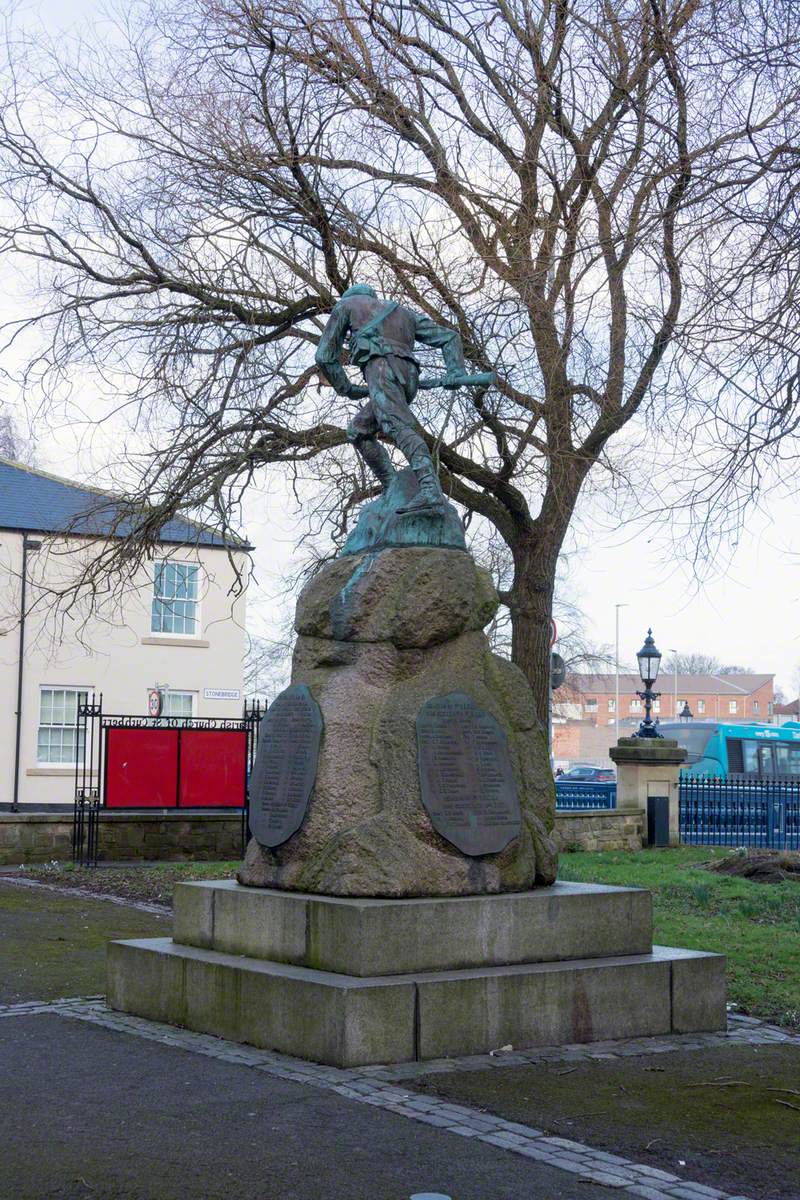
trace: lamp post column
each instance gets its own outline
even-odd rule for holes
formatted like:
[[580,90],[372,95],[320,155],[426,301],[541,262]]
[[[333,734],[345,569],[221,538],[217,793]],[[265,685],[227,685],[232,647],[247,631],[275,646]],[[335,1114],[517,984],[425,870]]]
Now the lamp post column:
[[615,604],[615,719],[615,737],[619,741],[620,729],[619,713],[620,701],[619,666],[620,616],[620,608],[628,606],[625,603]]
[[679,841],[679,772],[687,752],[679,746],[677,740],[663,738],[652,719],[652,704],[658,695],[652,688],[658,677],[661,655],[654,642],[651,629],[637,657],[644,690],[637,693],[645,704],[645,716],[635,736],[619,739],[609,754],[617,769],[617,807],[621,810],[633,810],[641,814],[643,840],[647,845],[658,846],[678,845]]
[[15,760],[11,812],[19,811],[19,788],[23,699],[23,688],[27,594],[27,565],[29,552],[35,552],[41,548],[41,541],[29,540],[27,532],[23,532],[22,540],[21,587],[20,605],[18,662],[17,679],[17,698],[15,740]]

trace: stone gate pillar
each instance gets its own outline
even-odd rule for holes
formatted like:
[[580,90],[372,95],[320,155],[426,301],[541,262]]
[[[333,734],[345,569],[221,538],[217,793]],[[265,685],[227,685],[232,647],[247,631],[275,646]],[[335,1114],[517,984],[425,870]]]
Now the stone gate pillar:
[[[642,812],[646,844],[666,844],[676,847],[680,842],[679,819],[679,770],[686,758],[686,752],[675,739],[627,737],[619,740],[608,752],[617,769],[617,810]],[[659,837],[660,818],[664,808],[665,799],[668,816],[668,831],[666,839]]]

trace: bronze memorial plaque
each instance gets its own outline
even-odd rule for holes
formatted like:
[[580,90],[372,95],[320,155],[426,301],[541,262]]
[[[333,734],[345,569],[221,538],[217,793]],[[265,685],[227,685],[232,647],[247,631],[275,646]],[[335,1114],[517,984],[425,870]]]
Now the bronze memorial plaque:
[[476,856],[500,852],[519,834],[521,829],[521,811],[505,732],[494,717],[463,692],[453,692],[430,700],[421,709],[416,720],[418,755],[422,800],[436,830],[466,855]]
[[306,685],[293,685],[278,695],[261,721],[256,758],[249,784],[249,823],[251,832],[262,846],[274,848],[288,840],[302,825],[316,777],[323,722],[319,707]]

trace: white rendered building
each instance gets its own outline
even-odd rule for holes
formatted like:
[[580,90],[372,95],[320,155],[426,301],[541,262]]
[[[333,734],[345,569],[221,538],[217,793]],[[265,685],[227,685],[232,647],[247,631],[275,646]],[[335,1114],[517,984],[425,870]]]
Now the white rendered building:
[[[84,561],[109,544],[103,533],[103,509],[84,520],[80,515],[103,503],[107,528],[113,498],[0,457],[0,810],[17,801],[20,808],[73,802],[76,757],[83,753],[75,723],[78,701],[85,695],[103,693],[103,712],[147,716],[149,692],[157,686],[164,692],[164,715],[227,718],[242,716],[245,593],[235,594],[236,571],[247,577],[247,545],[232,546],[201,526],[179,518],[165,525],[157,554],[123,590],[113,588],[91,615],[80,601],[70,608],[54,600]],[[21,625],[25,650],[20,661]],[[23,563],[25,580],[24,623],[23,616]],[[93,532],[75,535],[82,527]]]

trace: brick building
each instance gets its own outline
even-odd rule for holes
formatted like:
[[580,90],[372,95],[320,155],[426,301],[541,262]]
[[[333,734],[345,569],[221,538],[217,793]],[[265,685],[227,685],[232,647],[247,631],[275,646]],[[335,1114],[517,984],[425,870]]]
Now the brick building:
[[[771,722],[774,710],[774,678],[773,674],[676,675],[667,672],[661,674],[657,686],[662,693],[654,705],[654,715],[662,721],[674,721],[687,701],[694,717],[699,720],[714,720],[728,723],[745,722]],[[617,723],[615,678],[613,674],[574,675],[553,694],[553,756],[558,765],[577,761],[606,765],[608,758],[608,749],[616,740]],[[638,726],[644,714],[644,704],[636,694],[643,686],[637,674],[619,673],[619,736],[630,735]]]
[[787,703],[775,703],[773,707],[774,719],[774,724],[781,725],[789,721],[800,722],[800,697],[799,697]]

